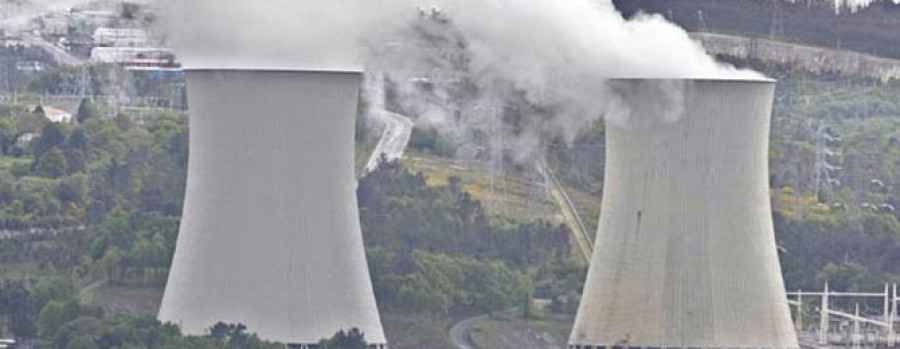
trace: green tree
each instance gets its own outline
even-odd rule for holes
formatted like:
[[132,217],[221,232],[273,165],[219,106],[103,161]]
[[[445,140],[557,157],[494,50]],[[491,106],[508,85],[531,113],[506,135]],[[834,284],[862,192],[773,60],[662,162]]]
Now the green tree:
[[66,302],[55,300],[50,300],[43,308],[37,317],[36,326],[38,336],[44,338],[53,338],[59,328],[67,322],[73,320],[78,317],[80,311],[80,307],[77,300],[73,300]]
[[59,200],[64,203],[71,203],[81,205],[85,203],[88,195],[88,177],[83,174],[77,174],[65,178],[58,183],[55,193]]
[[10,153],[15,142],[15,131],[13,130],[10,122],[6,122],[6,119],[0,119],[0,155],[6,155]]
[[226,344],[230,330],[228,325],[223,322],[219,322],[209,328],[210,337],[214,339],[217,343]]
[[39,175],[49,178],[58,178],[66,173],[67,165],[66,159],[62,152],[57,148],[53,147],[37,159],[35,170]]
[[348,331],[340,330],[331,338],[321,340],[319,344],[323,349],[367,349],[367,343],[365,339],[364,333],[357,328],[353,328]]
[[34,303],[36,309],[42,309],[47,304],[52,301],[67,302],[74,299],[78,296],[78,292],[73,282],[66,277],[57,275],[47,276],[42,278],[34,285],[33,290]]
[[55,123],[48,123],[42,128],[41,135],[34,144],[33,153],[37,159],[39,158],[51,149],[61,147],[65,141],[66,137],[63,130],[59,124]]
[[95,105],[91,101],[86,98],[83,98],[80,103],[76,115],[76,119],[79,124],[84,122],[90,118],[98,117],[99,113]]
[[16,338],[29,338],[34,336],[36,332],[34,314],[33,298],[31,293],[26,287],[22,281],[17,281],[13,282],[7,281],[3,289],[3,295],[2,299],[3,307],[6,313],[8,328]]

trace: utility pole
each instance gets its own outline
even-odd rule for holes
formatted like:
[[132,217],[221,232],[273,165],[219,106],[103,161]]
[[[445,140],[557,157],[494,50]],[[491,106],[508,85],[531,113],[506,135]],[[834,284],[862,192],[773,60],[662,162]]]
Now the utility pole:
[[853,320],[852,347],[854,349],[860,349],[861,333],[859,318],[859,303],[856,303],[855,308],[855,317]]
[[890,292],[889,294],[890,288],[886,282],[884,291],[883,314],[883,319],[888,325],[888,337],[890,337],[890,333],[893,326],[890,317],[890,310],[891,312],[890,303]]
[[892,310],[889,317],[888,322],[889,326],[888,327],[888,346],[893,347],[895,346],[897,338],[896,334],[894,330],[894,323],[897,319],[898,313],[898,303],[897,284],[893,284],[892,295]]
[[829,312],[828,308],[829,298],[828,294],[829,294],[828,284],[826,282],[824,289],[822,297],[822,303],[820,309],[820,317],[819,336],[818,340],[820,345],[827,345],[827,335],[829,327]]
[[802,331],[803,325],[803,298],[802,291],[798,290],[797,295],[798,296],[797,301],[797,318],[795,326],[797,331]]
[[90,98],[93,103],[93,93],[91,85],[90,80],[87,64],[83,64],[80,68],[80,85],[79,92],[81,99]]

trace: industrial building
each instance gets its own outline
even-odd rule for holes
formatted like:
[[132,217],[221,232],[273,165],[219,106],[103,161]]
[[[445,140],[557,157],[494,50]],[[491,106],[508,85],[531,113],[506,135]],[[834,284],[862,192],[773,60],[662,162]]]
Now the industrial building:
[[282,342],[296,348],[309,348],[342,329],[360,328],[371,348],[383,348],[386,343],[366,262],[358,214],[354,174],[354,126],[362,74],[357,72],[329,72],[274,70],[186,70],[190,118],[190,147],[186,199],[174,258],[158,319],[177,324],[188,334],[203,334],[217,322],[244,324],[263,339]]
[[114,28],[102,27],[96,29],[92,36],[94,46],[101,47],[150,47],[150,39],[148,34],[145,30],[137,28]]
[[799,347],[790,315],[775,243],[768,186],[768,142],[775,81],[677,80],[615,80],[610,85],[621,102],[622,115],[609,115],[606,124],[606,163],[602,208],[593,255],[569,345],[570,349],[657,348],[767,348],[790,349]]

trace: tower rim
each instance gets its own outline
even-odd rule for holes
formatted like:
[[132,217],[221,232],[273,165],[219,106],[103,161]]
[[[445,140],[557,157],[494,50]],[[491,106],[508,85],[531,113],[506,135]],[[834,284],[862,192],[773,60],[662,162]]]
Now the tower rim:
[[630,77],[610,77],[608,81],[631,82],[635,82],[646,81],[650,82],[655,81],[672,81],[693,82],[716,83],[748,83],[771,84],[775,84],[779,81],[776,79],[766,77],[760,78],[718,78],[712,77],[692,78],[688,77],[682,78],[675,77],[671,78],[666,77],[652,78]]
[[296,73],[319,74],[338,74],[361,75],[365,72],[361,69],[321,69],[303,68],[281,67],[192,67],[190,68],[183,68],[183,71],[188,72],[230,72],[275,73]]

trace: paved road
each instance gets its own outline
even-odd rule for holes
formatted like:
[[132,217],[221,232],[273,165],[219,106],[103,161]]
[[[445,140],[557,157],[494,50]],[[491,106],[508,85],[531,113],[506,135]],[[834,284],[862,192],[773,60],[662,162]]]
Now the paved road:
[[378,167],[382,154],[384,154],[387,160],[393,160],[402,158],[405,150],[410,138],[413,126],[413,122],[405,116],[384,110],[373,112],[373,117],[386,125],[381,137],[363,171],[363,175],[372,171]]
[[79,293],[80,295],[84,295],[89,293],[98,288],[101,286],[105,285],[108,281],[108,279],[104,278],[97,280],[85,286],[81,289]]
[[477,349],[478,347],[469,340],[468,333],[473,326],[490,318],[488,315],[481,315],[465,319],[457,323],[451,328],[450,333],[451,340],[455,346],[461,349]]
[[[450,337],[454,345],[461,349],[478,349],[480,348],[469,340],[468,333],[471,329],[480,323],[491,319],[490,315],[485,314],[464,319],[456,323],[450,330]],[[499,316],[508,316],[513,315],[519,312],[519,307],[514,307],[495,314]]]

